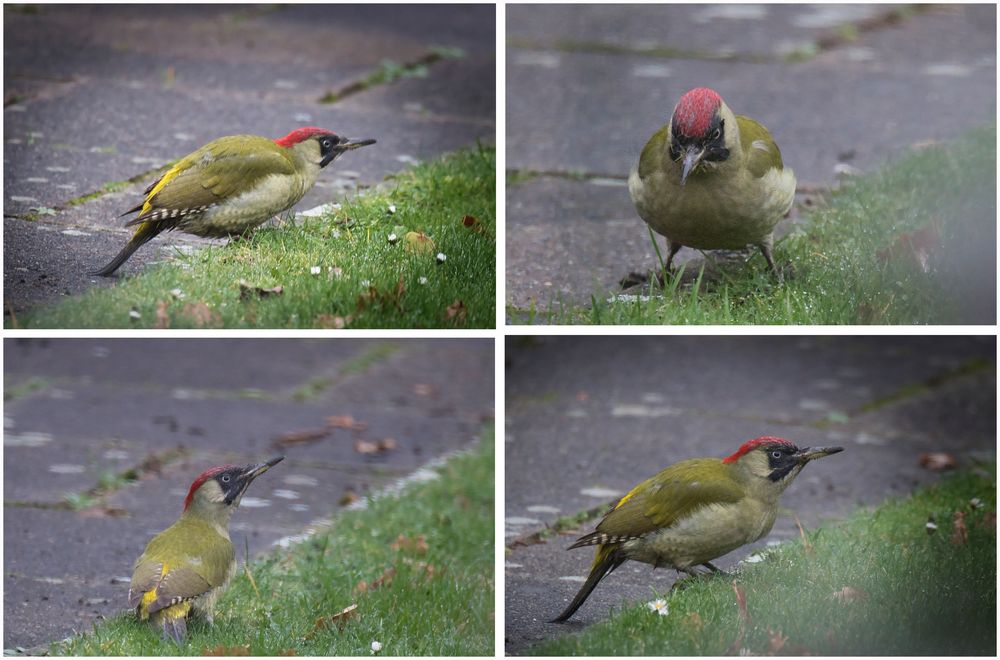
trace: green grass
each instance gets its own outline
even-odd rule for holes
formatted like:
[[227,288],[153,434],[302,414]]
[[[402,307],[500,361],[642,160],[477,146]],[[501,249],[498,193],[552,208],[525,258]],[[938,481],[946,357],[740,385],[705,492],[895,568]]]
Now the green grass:
[[[806,222],[776,244],[776,262],[793,266],[795,273],[780,285],[768,273],[763,259],[755,249],[748,262],[722,263],[715,274],[708,268],[672,278],[664,291],[657,286],[641,293],[654,295],[650,300],[608,302],[608,293],[595,292],[589,307],[553,301],[548,308],[508,309],[508,315],[517,322],[608,324],[942,324],[995,322],[996,236],[996,124],[975,130],[952,143],[917,150],[872,175],[861,178],[832,195],[830,203],[808,214]],[[930,244],[927,273],[916,254],[922,240]],[[651,244],[649,264],[657,263],[660,257]]]
[[[344,512],[333,519],[333,528],[287,550],[276,551],[250,568],[257,589],[240,569],[216,609],[214,628],[193,619],[185,647],[163,641],[157,631],[127,614],[114,618],[63,645],[52,645],[53,653],[73,655],[198,655],[210,651],[249,655],[338,655],[369,656],[372,641],[382,643],[381,655],[494,655],[494,481],[493,430],[490,426],[474,449],[447,461],[436,480],[406,487],[402,493],[373,499],[366,510]],[[358,606],[341,625],[328,619],[353,604]]]
[[[909,498],[885,504],[872,512],[858,512],[843,523],[806,533],[805,539],[786,543],[766,553],[762,562],[745,565],[734,575],[689,580],[689,586],[666,595],[649,594],[669,600],[669,615],[659,616],[644,603],[625,607],[608,621],[591,626],[580,634],[568,634],[529,649],[528,655],[731,655],[735,654],[848,655],[995,655],[996,649],[996,466],[954,476]],[[954,512],[963,512],[968,540],[954,539]],[[746,597],[746,616],[738,608],[734,581]],[[931,516],[938,526],[936,533],[928,534],[926,524]],[[972,497],[982,500],[979,509],[971,506]]]
[[[495,198],[495,148],[481,147],[477,150],[457,152],[407,170],[380,186],[344,202],[331,216],[260,229],[244,239],[147,268],[140,276],[123,278],[115,287],[97,288],[56,306],[35,311],[16,321],[23,328],[480,328],[495,326],[496,255]],[[434,246],[422,252],[408,248],[405,235],[414,231],[430,237]],[[153,251],[161,237],[141,249]],[[476,220],[471,228],[464,225],[466,215]],[[281,286],[281,293],[267,293]]]

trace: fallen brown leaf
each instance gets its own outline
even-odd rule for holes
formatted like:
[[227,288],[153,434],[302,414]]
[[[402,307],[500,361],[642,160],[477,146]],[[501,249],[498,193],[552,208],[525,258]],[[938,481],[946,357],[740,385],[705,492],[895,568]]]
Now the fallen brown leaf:
[[356,492],[351,489],[346,489],[341,496],[339,503],[342,506],[348,506],[358,500],[359,496]]
[[315,319],[316,323],[320,328],[327,329],[343,329],[353,321],[353,315],[344,316],[325,314],[320,314]]
[[326,417],[327,426],[332,429],[337,428],[346,429],[356,431],[362,431],[367,428],[367,424],[363,422],[358,422],[350,415],[341,415],[337,416],[330,416]]
[[436,249],[433,240],[425,234],[418,232],[410,231],[403,236],[404,248],[412,253],[422,255],[431,255],[435,253]]
[[833,593],[831,597],[835,600],[845,603],[863,602],[867,600],[868,596],[866,592],[860,589],[848,586],[844,586],[843,588]]
[[996,528],[996,512],[987,512],[983,517],[979,525],[991,531],[995,532]]
[[128,516],[128,510],[123,508],[104,506],[102,507],[92,507],[79,510],[77,514],[82,517],[93,518],[114,518]]
[[925,468],[934,471],[942,471],[955,468],[957,464],[955,457],[949,453],[941,452],[927,452],[919,454],[919,464]]
[[903,261],[910,262],[919,268],[923,273],[929,273],[931,269],[930,260],[932,254],[941,246],[941,238],[939,228],[940,218],[936,218],[915,231],[901,233],[891,246],[877,252],[876,256],[880,263],[885,264],[891,261]]
[[202,650],[202,656],[250,656],[250,650],[248,646],[237,646],[227,647],[220,645],[210,649],[206,648]]
[[467,309],[463,301],[457,298],[453,303],[446,308],[444,317],[446,321],[452,321],[457,325],[464,325],[467,317]]
[[220,314],[212,309],[203,301],[193,303],[186,303],[182,310],[181,315],[191,321],[198,327],[214,326],[221,325],[222,320]]
[[276,447],[283,447],[314,442],[319,440],[329,435],[330,429],[326,427],[322,428],[308,429],[286,433],[276,439],[272,444]]
[[477,217],[470,215],[464,215],[462,222],[463,227],[477,233],[482,234],[486,232],[484,225],[478,221]]
[[343,629],[347,622],[356,616],[357,604],[353,604],[334,614],[317,618],[311,631],[305,635],[306,641],[310,639],[322,630],[332,624],[336,624],[339,631]]
[[244,280],[239,280],[240,295],[239,297],[242,302],[254,298],[264,298],[274,296],[278,296],[283,294],[283,286],[279,285],[271,288],[264,288],[250,284]]
[[170,328],[170,319],[167,311],[168,305],[167,301],[161,301],[157,301],[155,314],[154,325],[154,329],[166,329]]
[[356,440],[354,446],[355,451],[360,454],[367,455],[379,453],[379,448],[377,443],[364,440]]
[[779,653],[785,645],[789,638],[781,633],[781,631],[774,631],[769,628],[768,631],[769,638],[768,645],[768,650],[764,653],[767,655],[775,655]]
[[418,396],[431,396],[434,392],[434,387],[431,385],[422,383],[414,384],[413,389],[414,394]]
[[953,517],[953,533],[951,539],[951,543],[956,546],[965,546],[968,542],[968,532],[965,520],[965,513],[960,511],[955,511]]
[[408,551],[412,551],[418,554],[425,554],[428,550],[428,546],[424,535],[419,535],[415,537],[409,537],[399,534],[396,539],[390,545],[390,549],[397,551],[401,550]]

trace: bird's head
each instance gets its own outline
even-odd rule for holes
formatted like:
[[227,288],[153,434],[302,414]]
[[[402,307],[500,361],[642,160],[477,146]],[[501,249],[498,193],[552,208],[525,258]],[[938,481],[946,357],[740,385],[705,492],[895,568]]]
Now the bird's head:
[[200,474],[193,482],[184,503],[184,513],[195,512],[215,520],[228,521],[228,517],[239,504],[243,495],[254,479],[282,460],[284,456],[278,456],[266,462],[244,466],[223,465],[211,468]]
[[788,440],[771,436],[763,436],[745,442],[736,452],[721,461],[725,464],[735,465],[751,486],[778,495],[792,482],[806,464],[811,460],[843,451],[843,447],[831,447],[799,448]]
[[308,162],[318,165],[320,169],[326,166],[342,153],[375,143],[376,139],[351,139],[340,136],[328,130],[315,127],[303,127],[294,130],[285,136],[274,140],[277,145],[281,147],[298,151]]
[[738,148],[739,136],[736,118],[718,93],[711,89],[702,87],[690,90],[682,96],[675,107],[671,120],[669,148],[671,160],[682,163],[681,185],[685,184],[689,176],[700,166],[704,169],[710,169],[729,159],[731,152]]

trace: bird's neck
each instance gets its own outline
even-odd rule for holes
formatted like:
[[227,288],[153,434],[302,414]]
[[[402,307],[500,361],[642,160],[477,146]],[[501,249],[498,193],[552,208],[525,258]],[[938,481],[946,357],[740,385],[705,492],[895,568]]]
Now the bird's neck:
[[229,524],[235,505],[227,505],[223,502],[208,502],[195,498],[184,512],[181,519],[203,522],[211,526],[224,538],[229,539]]

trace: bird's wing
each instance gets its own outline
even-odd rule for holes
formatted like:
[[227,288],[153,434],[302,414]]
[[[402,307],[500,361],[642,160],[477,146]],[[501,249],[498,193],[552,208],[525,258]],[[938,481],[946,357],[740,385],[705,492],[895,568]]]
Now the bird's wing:
[[[610,537],[637,537],[652,531],[670,526],[696,509],[713,503],[732,503],[740,500],[744,495],[736,482],[719,473],[718,459],[694,459],[679,463],[666,469],[636,487],[621,499],[596,528],[598,533]],[[706,478],[706,473],[713,473],[717,475]]]
[[151,614],[175,604],[196,598],[209,591],[213,587],[205,578],[192,568],[184,567],[169,570],[155,587],[155,598],[148,606],[148,613]]
[[741,145],[747,167],[751,174],[756,178],[761,178],[771,169],[783,170],[783,163],[780,151],[768,130],[760,123],[750,118],[742,116],[737,116],[737,121],[739,128]]
[[[667,154],[669,134],[669,124],[662,127],[652,135],[642,150],[638,166],[638,173],[640,178],[644,179],[661,169],[663,160]],[[678,177],[681,172],[678,168]]]
[[128,597],[128,607],[132,609],[136,608],[142,600],[145,593],[153,590],[163,574],[163,563],[158,561],[140,561],[136,566],[130,583]]
[[147,190],[146,198],[140,210],[140,215],[128,224],[142,222],[144,217],[163,209],[183,210],[209,206],[227,198],[239,190],[250,189],[261,179],[272,174],[289,175],[295,173],[294,165],[284,150],[266,138],[254,136],[231,136],[216,140],[180,160]]

